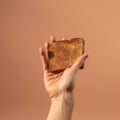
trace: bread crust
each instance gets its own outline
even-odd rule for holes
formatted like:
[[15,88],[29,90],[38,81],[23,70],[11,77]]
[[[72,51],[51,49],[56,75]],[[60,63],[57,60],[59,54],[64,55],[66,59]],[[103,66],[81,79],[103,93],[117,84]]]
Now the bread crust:
[[[83,38],[73,38],[69,41],[70,40],[62,40],[53,42],[50,46],[49,44],[48,52],[49,60],[49,71],[53,72],[56,71],[60,71],[72,66],[73,64],[76,60],[76,59],[82,55],[83,55],[84,51],[85,41]],[[81,69],[85,68],[84,67],[84,65],[82,65]]]

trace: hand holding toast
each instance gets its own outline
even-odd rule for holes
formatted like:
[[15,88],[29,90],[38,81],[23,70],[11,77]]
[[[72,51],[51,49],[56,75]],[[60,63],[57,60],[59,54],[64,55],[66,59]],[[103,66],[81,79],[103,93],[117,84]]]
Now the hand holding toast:
[[[68,91],[68,93],[72,92],[74,87],[77,74],[77,72],[79,69],[81,67],[88,56],[88,55],[83,54],[82,56],[77,59],[71,67],[67,68],[66,69],[61,71],[51,72],[49,70],[49,63],[48,65],[49,61],[48,52],[49,45],[53,43],[55,41],[56,41],[54,37],[52,36],[51,35],[49,42],[47,42],[44,44],[44,48],[40,47],[39,50],[40,55],[43,67],[44,77],[44,84],[47,91],[50,97],[53,99],[61,95],[62,94],[67,93]],[[64,38],[63,40],[65,40]]]

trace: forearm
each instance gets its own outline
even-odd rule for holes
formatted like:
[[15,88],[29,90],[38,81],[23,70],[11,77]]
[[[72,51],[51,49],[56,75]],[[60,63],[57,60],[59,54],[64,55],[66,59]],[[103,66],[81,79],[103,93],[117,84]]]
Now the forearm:
[[65,92],[65,93],[60,95],[60,96],[56,98],[51,100],[51,105],[50,110],[48,115],[47,120],[71,120],[71,116],[74,104],[73,95],[73,93],[69,92]]

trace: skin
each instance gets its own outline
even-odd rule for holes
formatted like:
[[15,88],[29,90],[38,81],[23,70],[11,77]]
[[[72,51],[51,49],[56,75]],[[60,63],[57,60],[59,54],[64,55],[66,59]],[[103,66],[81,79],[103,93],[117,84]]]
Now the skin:
[[[65,69],[64,71],[54,72],[49,72],[48,67],[49,69],[48,62],[49,61],[48,54],[48,49],[49,45],[56,41],[55,37],[53,36],[51,36],[49,41],[44,44],[44,47],[40,47],[39,50],[40,55],[42,64],[43,65],[44,81],[45,88],[50,97],[51,101],[51,105],[50,110],[48,115],[47,120],[70,120],[74,104],[73,90],[75,86],[75,83],[77,75],[79,69],[85,61],[87,59],[88,55],[85,54],[78,58],[74,64],[69,68]],[[61,39],[64,40],[66,40],[66,38]]]

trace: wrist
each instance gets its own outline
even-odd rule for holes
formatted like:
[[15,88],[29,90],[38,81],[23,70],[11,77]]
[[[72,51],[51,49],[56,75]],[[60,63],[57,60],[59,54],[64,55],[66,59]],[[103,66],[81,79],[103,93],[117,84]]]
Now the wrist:
[[62,101],[66,102],[69,106],[72,106],[70,107],[74,106],[74,99],[73,92],[66,92],[68,91],[61,93],[59,96],[51,98],[51,102],[54,103],[52,102],[57,102],[60,101],[58,102]]

